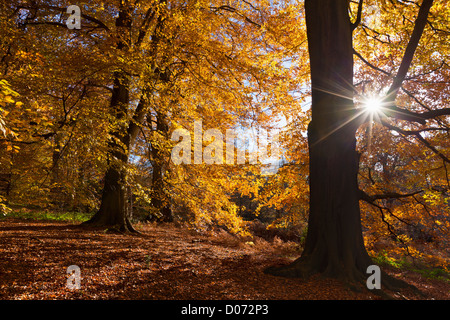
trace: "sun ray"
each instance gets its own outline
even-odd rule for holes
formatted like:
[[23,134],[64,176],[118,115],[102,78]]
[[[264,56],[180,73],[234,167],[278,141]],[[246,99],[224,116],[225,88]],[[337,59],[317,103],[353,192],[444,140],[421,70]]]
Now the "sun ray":
[[[362,115],[366,114],[366,118],[368,116],[365,110],[359,110],[351,117],[349,117],[349,119],[335,128],[329,132],[324,136],[320,139],[315,142],[314,142],[313,146],[314,145],[322,141],[327,138],[332,134],[339,130],[348,124],[352,122]],[[364,120],[363,123],[365,120],[364,118]]]
[[[364,123],[369,115],[364,109],[361,110],[355,109],[354,100],[354,91],[347,88],[335,88],[339,90],[335,92],[329,89],[325,89],[316,87],[314,89],[322,92],[327,94],[346,99],[352,102],[349,106],[347,110],[350,111],[357,111],[344,122],[313,143],[313,145],[317,144],[327,138],[334,133],[354,121],[359,117],[364,116],[364,119],[361,119],[361,123]],[[348,95],[341,93],[347,91],[348,91]],[[372,116],[369,122],[373,122]],[[349,88],[353,85],[349,84]]]

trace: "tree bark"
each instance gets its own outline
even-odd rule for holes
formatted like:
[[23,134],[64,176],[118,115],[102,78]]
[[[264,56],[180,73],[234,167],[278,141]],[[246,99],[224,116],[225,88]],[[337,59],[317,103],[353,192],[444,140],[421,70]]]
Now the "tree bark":
[[[306,0],[305,5],[308,42],[310,59],[312,92],[312,119],[308,128],[308,137],[310,164],[310,206],[308,231],[304,250],[300,258],[287,266],[267,268],[266,273],[289,277],[306,277],[316,273],[321,273],[327,276],[340,279],[352,284],[365,281],[367,277],[366,271],[368,266],[373,264],[365,248],[363,239],[359,203],[360,197],[357,178],[359,163],[356,147],[356,131],[359,125],[359,119],[353,101],[353,62],[352,29],[348,13],[349,0]],[[388,279],[385,274],[382,281]]]
[[108,157],[108,168],[105,174],[104,183],[100,207],[97,213],[88,221],[84,224],[112,228],[122,232],[135,231],[129,219],[129,212],[127,202],[127,171],[126,166],[128,162],[131,137],[128,130],[121,124],[126,116],[128,107],[129,91],[128,77],[122,72],[116,72],[114,82],[113,92],[111,100],[111,108],[115,114],[115,120],[119,123],[117,128],[110,134]]
[[[114,129],[110,134],[109,148],[108,153],[108,168],[105,174],[104,185],[99,211],[88,221],[83,224],[112,228],[122,232],[135,232],[129,218],[129,212],[127,202],[127,171],[126,166],[128,162],[131,140],[134,134],[130,128],[130,124],[126,121],[128,112],[129,102],[129,77],[124,70],[114,71],[114,80],[112,96],[111,97],[110,108],[115,120]],[[131,23],[130,8],[122,4],[119,11],[119,15],[116,20],[116,25],[119,39],[117,46],[118,49],[125,53],[130,44],[127,41],[127,33],[131,27]]]
[[[85,223],[105,227],[113,227],[122,231],[135,231],[130,221],[132,206],[127,204],[130,192],[128,192],[126,164],[128,163],[130,149],[134,144],[142,123],[148,112],[148,105],[147,101],[151,85],[145,84],[142,92],[140,101],[134,113],[132,120],[127,123],[123,123],[127,117],[129,100],[129,78],[125,71],[115,71],[114,84],[111,100],[111,108],[115,114],[115,118],[120,125],[116,131],[111,134],[110,150],[108,156],[111,160],[105,175],[105,182],[100,209],[92,219]],[[126,1],[121,1],[118,18],[116,20],[116,26],[118,30],[118,49],[126,53],[131,41],[130,37],[132,21],[130,4]],[[152,44],[149,56],[154,58],[160,39],[158,35],[163,26],[163,17],[158,14],[156,25],[152,37]],[[140,32],[138,41],[135,45],[139,47],[148,27],[148,22],[155,16],[149,10],[146,19],[147,23]],[[171,213],[161,200],[157,199],[152,202],[156,207],[160,207],[164,215],[171,218]],[[157,74],[157,80],[167,81],[164,74]],[[157,184],[162,185],[158,179]],[[165,0],[160,2],[165,5]]]
[[[121,127],[119,131],[112,133],[113,138],[110,142],[109,166],[105,175],[105,181],[100,208],[97,214],[86,224],[91,224],[108,227],[115,227],[122,231],[135,231],[130,221],[132,213],[132,202],[127,207],[127,202],[132,200],[132,193],[127,182],[127,173],[125,167],[129,159],[129,151],[137,138],[140,127],[148,111],[147,109],[146,90],[144,89],[131,121],[128,124],[127,128]],[[124,104],[128,105],[128,85],[126,79],[119,80],[121,75],[117,74],[113,91],[112,104]],[[121,120],[122,116],[117,113],[117,120]],[[125,108],[121,113],[125,112]]]
[[61,170],[60,162],[61,154],[61,147],[60,137],[57,133],[54,137],[55,141],[55,147],[52,154],[51,183],[50,191],[51,195],[51,202],[54,207],[62,209],[67,205],[66,200],[64,195],[65,191],[60,185],[62,177]]
[[[158,143],[153,143],[151,147],[152,178],[152,190],[153,190],[151,203],[152,207],[156,214],[156,216],[153,214],[146,219],[151,220],[156,220],[162,222],[173,222],[173,217],[169,198],[164,189],[165,185],[164,180],[164,176],[166,172],[167,160],[170,156],[164,148]],[[157,111],[156,116],[156,129],[153,134],[161,135],[166,139],[168,139],[168,135],[169,128],[163,113]]]

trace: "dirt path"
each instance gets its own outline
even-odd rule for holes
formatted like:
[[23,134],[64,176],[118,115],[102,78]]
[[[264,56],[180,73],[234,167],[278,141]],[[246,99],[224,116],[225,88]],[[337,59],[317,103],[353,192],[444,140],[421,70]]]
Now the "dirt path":
[[[289,262],[278,246],[269,243],[247,244],[225,235],[203,236],[175,226],[146,225],[141,227],[142,236],[135,236],[108,233],[100,230],[88,230],[66,223],[10,219],[0,219],[0,299],[118,299],[235,300],[261,300],[348,299],[379,299],[368,291],[356,293],[342,286],[339,282],[315,277],[308,280],[279,278],[263,274],[262,270],[269,265]],[[427,294],[426,299],[450,299],[450,286],[442,282],[428,280],[410,272],[395,274],[415,285]],[[78,265],[81,270],[81,290],[70,290],[66,288],[67,278],[66,268],[71,265]],[[425,299],[408,292],[401,292],[402,296],[408,299]]]

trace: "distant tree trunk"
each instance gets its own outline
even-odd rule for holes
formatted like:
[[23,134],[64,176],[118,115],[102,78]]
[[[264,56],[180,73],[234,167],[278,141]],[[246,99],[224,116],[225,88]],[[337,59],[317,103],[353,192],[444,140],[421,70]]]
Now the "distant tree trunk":
[[0,173],[0,196],[5,196],[5,202],[8,203],[10,194],[11,186],[12,175],[13,174],[9,173],[4,174]]
[[[367,279],[366,271],[368,266],[373,264],[365,248],[363,239],[359,203],[360,197],[357,178],[359,165],[355,134],[360,123],[353,102],[353,70],[352,31],[348,12],[349,0],[306,0],[305,5],[311,72],[312,96],[312,119],[308,128],[308,139],[310,162],[310,207],[308,231],[304,250],[301,257],[288,266],[270,268],[265,271],[271,274],[290,277],[304,277],[315,273],[319,273],[351,283],[361,282]],[[385,274],[382,280],[387,285]]]
[[[153,170],[152,173],[152,188],[153,190],[151,204],[158,217],[148,217],[152,220],[156,220],[164,222],[173,222],[173,217],[170,203],[170,199],[164,189],[165,185],[164,181],[164,177],[166,169],[168,155],[166,153],[165,149],[157,143],[153,143],[151,150],[151,161]],[[162,135],[164,138],[168,138],[168,132],[169,128],[164,114],[157,112],[156,115],[156,130],[153,132],[158,135]]]
[[53,205],[57,208],[61,209],[66,206],[64,193],[65,193],[61,185],[61,181],[62,177],[60,162],[61,154],[61,148],[62,148],[60,139],[60,135],[55,135],[55,148],[53,149],[52,160],[51,185],[50,189],[51,197],[51,201]]

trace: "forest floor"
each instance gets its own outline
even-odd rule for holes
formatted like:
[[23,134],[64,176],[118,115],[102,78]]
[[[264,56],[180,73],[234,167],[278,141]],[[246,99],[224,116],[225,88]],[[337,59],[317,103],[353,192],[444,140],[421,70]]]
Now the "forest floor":
[[[138,225],[141,235],[131,235],[108,232],[104,230],[81,228],[78,224],[64,222],[28,220],[3,217],[0,221],[0,300],[31,299],[110,299],[133,300],[149,299],[168,300],[277,300],[346,299],[356,300],[380,299],[367,289],[356,293],[337,281],[314,276],[307,280],[282,278],[264,274],[263,270],[268,266],[287,263],[294,259],[293,244],[280,241],[268,242],[262,239],[251,242],[244,242],[224,232],[201,234],[175,225],[147,224]],[[409,290],[391,294],[396,298],[409,299],[450,299],[450,282],[426,278],[420,274],[411,271],[388,268],[387,272],[416,286],[426,296],[420,296]],[[72,290],[66,288],[68,276],[66,270],[72,264],[81,268],[81,290]]]

